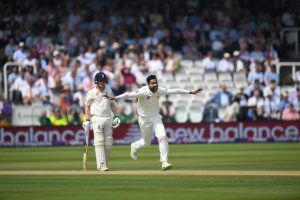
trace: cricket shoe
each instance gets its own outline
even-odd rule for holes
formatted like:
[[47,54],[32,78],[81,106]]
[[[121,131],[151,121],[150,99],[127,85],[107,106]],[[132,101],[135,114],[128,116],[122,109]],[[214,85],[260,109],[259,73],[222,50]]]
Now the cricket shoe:
[[172,168],[172,165],[171,164],[167,162],[163,162],[162,167],[162,169],[163,171],[168,170]]
[[133,160],[137,160],[138,156],[137,158],[138,154],[137,156],[138,153],[136,149],[133,144],[132,142],[131,146],[131,150],[130,155]]
[[109,171],[109,168],[105,166],[101,166],[101,167],[96,170],[98,171]]

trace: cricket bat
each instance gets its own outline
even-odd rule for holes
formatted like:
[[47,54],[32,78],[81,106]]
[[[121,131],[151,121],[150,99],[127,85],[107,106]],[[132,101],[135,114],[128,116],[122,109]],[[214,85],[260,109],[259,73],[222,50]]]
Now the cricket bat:
[[89,135],[90,129],[88,128],[86,128],[85,131],[86,136],[84,148],[83,159],[83,170],[86,171],[87,169],[88,154],[89,140]]

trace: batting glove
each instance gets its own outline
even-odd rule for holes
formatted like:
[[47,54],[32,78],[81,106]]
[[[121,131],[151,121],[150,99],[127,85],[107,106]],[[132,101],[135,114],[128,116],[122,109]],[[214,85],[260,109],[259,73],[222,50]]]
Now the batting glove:
[[88,119],[84,122],[83,122],[82,126],[84,130],[90,129],[91,123],[89,119]]
[[115,128],[119,127],[121,122],[119,118],[116,116],[113,121],[112,126],[114,128]]

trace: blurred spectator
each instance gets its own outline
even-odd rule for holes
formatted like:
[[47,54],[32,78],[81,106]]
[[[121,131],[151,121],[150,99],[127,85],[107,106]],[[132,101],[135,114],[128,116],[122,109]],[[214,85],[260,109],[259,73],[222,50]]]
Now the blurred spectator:
[[123,54],[121,47],[121,46],[118,42],[114,42],[112,46],[113,51],[112,52],[112,59],[113,59],[118,62],[121,58],[122,58]]
[[131,73],[130,68],[126,68],[126,67],[122,69],[121,72],[124,82],[125,85],[129,87],[131,87],[137,84],[136,79],[136,77]]
[[253,93],[253,96],[250,96],[249,100],[248,98],[248,120],[253,121],[258,121],[263,119],[263,107],[264,101],[262,97],[260,95],[260,91],[256,89]]
[[234,67],[233,63],[229,60],[230,58],[230,54],[228,53],[224,53],[223,57],[219,62],[217,66],[217,72],[220,73],[227,73],[225,72],[232,73],[234,71]]
[[47,98],[45,97],[50,97],[50,101],[52,104],[53,100],[53,94],[52,90],[54,89],[56,85],[55,86],[55,81],[52,77],[48,75],[47,71],[42,71],[41,74],[41,78],[36,81],[35,85],[38,89],[39,93],[39,96],[43,99]]
[[[84,77],[83,78],[82,82],[83,90],[86,92],[93,88],[94,86],[94,81],[92,77],[93,77],[89,70],[88,65],[86,65],[85,68],[85,72],[86,76]],[[82,83],[79,83],[75,85],[78,85],[77,86],[81,84]],[[74,90],[75,88],[75,87],[74,85]]]
[[296,100],[295,98],[295,103],[294,106],[295,104],[295,108],[300,114],[300,88],[298,88],[300,87],[296,88],[295,95]]
[[297,69],[295,73],[294,82],[296,83],[297,87],[300,87],[300,69]]
[[284,109],[282,114],[281,119],[287,121],[295,120],[299,120],[300,119],[300,115],[299,113],[294,107],[292,103],[289,103],[287,107],[287,108]]
[[280,101],[281,91],[280,87],[278,85],[275,80],[271,80],[269,84],[269,85],[266,86],[263,91],[264,94],[268,93],[272,93],[273,98],[277,101]]
[[8,74],[8,82],[9,88],[13,85],[15,81],[18,77],[19,75],[19,71],[18,66],[12,66],[11,72]]
[[26,70],[24,69],[22,69],[20,73],[20,75],[15,81],[12,87],[12,101],[17,104],[21,104],[23,103],[23,99],[22,92],[26,86],[27,85],[27,81],[25,77]]
[[100,66],[103,67],[108,56],[106,48],[106,42],[102,40],[100,41],[99,42],[99,47],[96,53],[96,57]]
[[247,96],[244,92],[244,88],[240,88],[240,91],[235,95],[238,97],[239,101],[240,108],[239,121],[245,121],[247,120],[248,106],[248,94]]
[[278,109],[279,99],[274,98],[273,96],[273,92],[270,90],[266,90],[266,92],[264,92],[264,97],[265,97],[263,105],[263,116],[265,120],[278,120],[279,118],[280,112],[279,114]]
[[289,99],[289,92],[287,91],[283,91],[281,97],[278,107],[279,112],[281,112],[282,114],[283,110],[285,110],[288,106],[289,104],[293,104],[292,103]]
[[221,58],[222,57],[224,45],[221,39],[220,35],[217,35],[215,39],[212,42],[212,51],[214,56],[218,58]]
[[49,76],[53,77],[53,78],[55,77],[59,74],[59,70],[58,66],[55,65],[53,61],[54,60],[49,60],[49,62],[46,68],[46,70]]
[[260,44],[259,43],[255,43],[254,46],[253,52],[252,50],[250,54],[250,59],[252,62],[257,61],[260,63],[264,63],[263,62],[265,58],[265,57],[262,51],[261,50]]
[[254,81],[258,80],[260,84],[263,84],[264,82],[264,73],[262,71],[260,63],[257,61],[255,61],[254,68],[254,70],[251,70],[248,76],[248,83],[253,85]]
[[234,51],[233,54],[233,58],[232,62],[234,66],[234,71],[237,72],[244,72],[246,75],[247,71],[246,69],[245,69],[243,61],[241,60],[239,56],[240,56],[240,52],[238,51]]
[[250,56],[250,52],[248,51],[247,46],[246,44],[240,44],[240,56],[239,56],[240,58],[243,62],[245,66],[246,68],[247,66],[247,71],[249,71]]
[[22,63],[24,66],[36,66],[38,61],[37,60],[34,56],[31,51],[29,51],[27,56]]
[[84,105],[85,94],[83,86],[80,84],[79,86],[78,84],[77,90],[73,95],[73,99],[76,100],[74,99],[78,99],[79,103],[79,104],[83,109]]
[[153,53],[151,56],[151,59],[148,61],[147,66],[148,64],[148,69],[149,73],[151,73],[155,74],[159,76],[162,74],[164,67],[162,60],[161,61],[157,53]]
[[171,73],[172,73],[174,76],[176,72],[179,68],[179,60],[175,58],[174,59],[173,51],[171,50],[169,50],[167,54],[167,56],[165,60],[164,61],[164,72]]
[[290,27],[296,26],[295,25],[295,18],[293,14],[289,12],[291,11],[288,10],[288,8],[286,8],[284,13],[282,15],[282,22],[285,26]]
[[277,64],[279,61],[278,53],[277,52],[273,47],[273,45],[269,43],[269,44],[266,45],[266,49],[264,53],[265,59],[268,60],[269,60],[270,64]]
[[240,98],[237,94],[235,97],[228,107],[226,107],[223,119],[224,122],[237,122],[239,118],[240,110]]
[[184,59],[194,59],[198,58],[199,54],[197,50],[197,44],[195,40],[189,39],[188,38],[182,48],[182,52]]
[[209,101],[205,106],[203,114],[203,122],[219,122],[218,106],[215,102]]
[[89,45],[87,48],[87,50],[84,54],[84,56],[87,61],[86,65],[87,63],[88,65],[92,63],[96,57],[96,53],[94,53],[92,45]]
[[34,67],[36,66],[30,65],[24,67],[26,68],[25,78],[28,79],[30,78],[33,79],[34,83],[36,81],[38,76],[37,75],[35,72]]
[[33,77],[29,77],[27,80],[27,83],[23,86],[22,91],[23,103],[29,105],[30,105],[34,102],[36,102],[40,100],[39,97],[39,93],[38,88],[34,85],[34,81]]
[[71,106],[70,107],[68,114],[68,124],[71,125],[81,125],[82,123],[85,119],[84,113],[83,111],[83,107],[79,105],[79,100],[77,97],[73,102]]
[[58,96],[60,97],[59,102],[59,106],[61,110],[64,114],[69,112],[70,106],[72,104],[73,98],[72,93],[71,95],[70,88],[67,85],[63,86],[63,88],[62,93]]
[[205,70],[205,72],[215,72],[216,70],[216,66],[214,62],[213,61],[213,56],[212,52],[209,51],[202,61],[202,64]]
[[141,70],[143,68],[139,66],[139,61],[138,59],[136,60],[132,63],[131,68],[130,70],[133,75],[134,75],[136,79],[136,83],[139,85],[142,85],[143,84],[145,80],[145,76]]
[[264,82],[266,86],[270,84],[272,82],[270,81],[275,81],[276,84],[279,84],[279,75],[276,71],[276,65],[271,65],[270,70],[271,71],[266,71],[264,77]]
[[164,50],[164,46],[162,44],[158,44],[156,48],[156,52],[158,56],[159,59],[163,61],[165,60],[166,56],[166,54]]
[[13,56],[14,52],[18,49],[17,45],[16,45],[13,37],[11,37],[10,39],[9,37],[9,41],[7,45],[6,43],[5,50],[5,54],[10,61],[13,60]]
[[59,108],[54,108],[53,114],[50,115],[50,120],[52,125],[57,126],[64,126],[68,125],[68,121],[64,114],[63,114],[61,109]]
[[15,51],[13,55],[13,60],[14,62],[23,63],[23,62],[27,57],[27,55],[25,51],[25,46],[24,42],[20,42],[18,48],[19,49]]
[[68,125],[73,125],[77,126],[82,124],[83,120],[81,118],[80,113],[77,112],[73,110],[70,110],[70,113],[68,115]]
[[59,50],[54,50],[52,60],[53,61],[53,65],[57,67],[58,68],[60,68],[63,63],[63,59],[61,58]]
[[42,111],[41,117],[40,115],[38,119],[38,120],[41,126],[48,126],[52,125],[50,120],[48,116],[47,118],[47,111],[46,110]]
[[[62,85],[68,85],[71,91],[75,91],[77,83],[78,82],[78,84],[82,84],[83,83],[79,81],[76,81],[76,80],[78,76],[77,77],[77,72],[81,65],[81,62],[78,60],[77,59],[71,68],[65,75],[61,77],[61,81]],[[87,89],[86,91],[88,91]]]
[[220,91],[215,94],[210,101],[213,102],[215,102],[218,106],[220,108],[226,108],[232,101],[234,97],[232,93],[231,92],[227,90],[227,88],[226,84],[221,84],[220,87]]
[[151,57],[151,53],[149,47],[150,46],[146,43],[145,42],[142,46],[143,49],[142,50],[144,59],[147,63],[149,61]]

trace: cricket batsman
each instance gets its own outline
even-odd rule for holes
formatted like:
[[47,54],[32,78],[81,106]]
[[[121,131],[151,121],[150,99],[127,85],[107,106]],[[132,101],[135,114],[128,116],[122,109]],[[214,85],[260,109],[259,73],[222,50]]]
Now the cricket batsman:
[[137,156],[140,149],[151,145],[151,141],[153,136],[153,132],[157,139],[158,139],[160,155],[160,161],[162,164],[161,170],[167,170],[172,168],[172,165],[168,161],[168,151],[169,153],[168,140],[163,123],[162,122],[162,118],[159,112],[159,100],[160,96],[164,95],[175,94],[196,94],[202,90],[202,88],[197,89],[192,91],[183,90],[178,88],[168,89],[162,87],[158,87],[158,83],[156,75],[151,75],[146,78],[147,85],[142,87],[136,91],[128,93],[125,93],[115,97],[110,97],[111,100],[117,99],[136,98],[138,99],[137,104],[137,110],[139,117],[138,119],[140,128],[142,134],[142,138],[140,140],[136,141],[131,144],[131,150],[130,155],[133,160],[137,160]]
[[[107,97],[113,95],[112,91],[108,88],[105,87],[108,81],[107,76],[102,72],[100,72],[95,75],[94,82],[96,85],[96,87],[92,89],[87,93],[85,101],[85,113],[87,120],[83,124],[84,130],[92,128],[94,135],[94,142],[96,159],[97,169],[99,171],[108,171],[108,163],[109,154],[113,144],[112,129],[118,127],[120,123],[117,110],[115,103]],[[114,120],[112,120],[112,111],[114,115]]]

